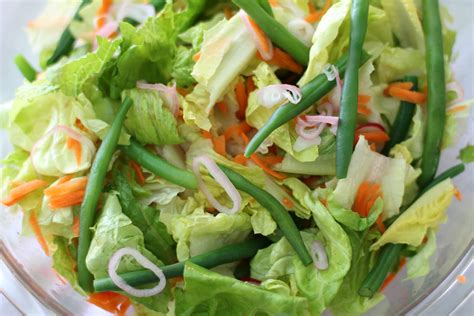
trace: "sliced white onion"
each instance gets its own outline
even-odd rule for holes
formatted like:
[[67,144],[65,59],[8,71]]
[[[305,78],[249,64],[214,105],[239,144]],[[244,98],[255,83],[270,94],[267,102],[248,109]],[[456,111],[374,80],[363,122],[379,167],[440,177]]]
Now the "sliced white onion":
[[[216,208],[220,212],[231,215],[236,213],[240,209],[241,203],[241,195],[227,177],[217,165],[214,160],[207,156],[203,155],[204,156],[199,156],[193,159],[193,163],[192,165],[193,171],[198,181],[198,185],[200,189],[214,208]],[[199,168],[201,164],[205,166],[209,173],[214,179],[217,183],[221,185],[233,203],[233,205],[231,209],[228,208],[219,203],[213,196],[208,189],[202,178]]]
[[307,122],[299,117],[297,119],[297,123],[295,127],[295,132],[296,130],[297,135],[306,140],[312,140],[319,137],[321,133],[327,125],[324,123],[311,123]]
[[257,149],[256,152],[258,152],[265,155],[266,154],[269,152],[269,147],[273,146],[274,142],[269,138],[266,138]]
[[37,169],[35,166],[33,157],[38,147],[45,142],[48,137],[55,133],[63,133],[72,138],[76,140],[82,145],[86,147],[93,153],[95,154],[96,148],[93,142],[87,137],[83,135],[71,128],[67,126],[63,125],[57,125],[36,141],[32,148],[30,152],[30,159],[34,169],[37,171]]
[[118,30],[119,24],[115,21],[109,21],[102,27],[97,31],[96,35],[100,36],[104,38],[109,38],[112,34]]
[[306,115],[305,118],[307,122],[312,123],[324,123],[337,126],[339,118],[335,116],[317,115]]
[[317,240],[313,242],[311,249],[311,254],[313,258],[314,264],[315,267],[319,270],[326,270],[329,266],[329,264],[326,252],[324,246],[321,242]]
[[274,85],[270,85],[260,89],[257,92],[257,96],[260,104],[266,108],[270,108],[285,101],[287,101],[293,104],[298,104],[301,100],[302,97],[300,88],[296,86],[285,84],[276,84]]
[[309,23],[303,19],[301,19],[297,18],[290,21],[287,26],[290,33],[291,33],[307,46],[311,46],[312,42],[312,38],[315,31],[315,29],[312,24]]
[[[109,276],[116,286],[127,293],[133,296],[138,297],[148,297],[156,295],[163,291],[166,285],[166,278],[162,270],[147,258],[140,253],[140,252],[132,248],[126,247],[120,249],[114,253],[110,260],[108,264],[108,270]],[[145,268],[150,270],[156,275],[160,282],[154,287],[149,289],[137,289],[129,285],[118,275],[116,271],[119,265],[122,258],[127,255],[132,256],[137,262]]]
[[271,41],[268,37],[269,36],[265,36],[266,43],[269,48],[270,48],[269,51],[265,51],[254,29],[251,24],[250,19],[250,18],[244,11],[240,10],[239,12],[239,16],[245,27],[247,31],[250,35],[252,39],[255,44],[258,51],[262,57],[265,61],[271,60],[273,57],[273,45]]
[[334,106],[333,104],[329,102],[326,102],[318,106],[318,112],[322,114],[323,115],[332,116],[335,111]]
[[464,90],[463,88],[457,80],[451,82],[446,85],[446,90],[449,91],[455,92],[457,97],[453,100],[449,102],[449,106],[450,105],[456,104],[463,101],[464,99]]
[[143,4],[135,3],[125,2],[121,4],[113,5],[111,12],[116,12],[115,15],[118,21],[121,21],[127,17],[128,17],[140,23],[141,24],[146,21],[147,18],[152,17],[156,14],[154,6],[149,4]]
[[142,81],[138,81],[136,85],[138,89],[145,89],[158,91],[165,100],[170,109],[174,116],[176,116],[178,112],[179,108],[179,101],[178,94],[176,88],[176,83],[171,87],[161,84],[150,84]]

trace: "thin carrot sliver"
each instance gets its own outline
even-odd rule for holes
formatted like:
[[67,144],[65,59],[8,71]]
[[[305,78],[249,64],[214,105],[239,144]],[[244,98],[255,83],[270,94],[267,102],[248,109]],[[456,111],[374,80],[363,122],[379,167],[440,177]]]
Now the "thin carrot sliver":
[[384,281],[381,287],[380,291],[382,291],[395,279],[396,275],[395,273],[389,273],[389,274],[385,280]]
[[68,137],[66,142],[67,148],[73,151],[74,151],[76,162],[76,164],[80,165],[82,158],[82,147],[80,142],[74,138]]
[[387,96],[391,95],[389,94],[390,88],[399,88],[407,90],[411,90],[413,87],[413,83],[411,82],[396,82],[389,84],[387,88],[384,90],[384,94]]
[[462,284],[466,283],[466,277],[463,275],[458,275],[457,277],[457,281]]
[[78,237],[80,232],[80,223],[79,216],[75,216],[73,221],[72,228],[71,226],[72,232],[74,237]]
[[451,114],[464,111],[467,109],[467,106],[463,105],[459,106],[457,106],[449,108],[448,108],[446,112],[449,114]]
[[272,48],[270,45],[271,42],[269,41],[267,36],[266,35],[263,31],[251,17],[247,15],[246,17],[255,34],[255,36],[260,44],[261,49],[269,54]]
[[37,179],[22,184],[12,189],[11,189],[10,193],[5,200],[3,200],[0,202],[6,206],[12,206],[32,192],[43,187],[47,186],[49,184],[45,181]]
[[59,184],[57,184],[53,186],[48,188],[44,191],[45,195],[49,197],[58,195],[62,195],[70,193],[81,190],[84,190],[87,184],[88,179],[87,175],[83,177],[75,178],[66,182]]
[[247,77],[246,82],[246,89],[248,94],[249,94],[257,89],[256,88],[253,78],[253,77],[249,76],[251,77]]
[[102,3],[97,12],[97,18],[98,16],[97,23],[97,30],[101,28],[105,25],[106,19],[104,15],[106,15],[108,11],[109,11],[112,4],[113,0],[102,0]]
[[358,104],[361,105],[366,105],[370,102],[371,98],[371,96],[367,95],[358,95]]
[[200,60],[201,54],[201,52],[196,52],[198,53],[194,54],[192,58],[194,62],[195,61],[196,62]]
[[388,91],[389,95],[402,101],[404,101],[416,104],[424,104],[426,101],[427,96],[423,93],[409,90],[397,87],[390,87]]
[[217,104],[216,102],[216,107],[221,111],[219,112],[226,113],[228,112],[228,108],[226,103],[224,102],[218,102]]
[[367,107],[367,106],[363,104],[359,104],[357,110],[358,113],[363,115],[368,116],[372,113],[371,109]]
[[204,138],[208,139],[212,139],[213,135],[212,137],[212,134],[208,131],[203,130],[201,133],[201,136]]
[[239,108],[237,112],[237,117],[241,119],[245,118],[245,113],[248,103],[248,95],[246,91],[245,86],[241,80],[239,80],[236,85],[235,90],[236,97]]
[[463,197],[459,189],[455,188],[454,196],[455,196],[458,201],[462,201],[463,199]]
[[329,9],[331,5],[331,0],[326,0],[324,7],[319,11],[315,9],[311,2],[311,6],[309,6],[310,13],[305,19],[306,22],[313,23],[319,21]]
[[219,154],[223,156],[226,156],[226,140],[224,135],[220,135],[220,136],[213,138],[212,141],[214,146],[214,150]]
[[387,142],[390,138],[388,134],[382,131],[369,131],[365,132],[361,132],[357,134],[364,136],[367,141],[372,142],[380,143],[383,142]]
[[[276,47],[274,47],[273,52],[273,56],[270,60],[266,62],[272,65],[278,66],[280,68],[291,71],[297,74],[302,74],[304,70],[302,66],[295,61],[291,56],[282,50]],[[257,57],[262,60],[264,60],[260,53],[258,51],[257,53]]]
[[68,207],[81,204],[85,194],[85,190],[80,190],[78,191],[72,192],[70,193],[57,196],[54,196],[49,199],[49,206],[52,210],[57,209]]
[[247,161],[247,159],[243,154],[239,154],[235,156],[233,160],[235,162],[242,165],[245,165]]
[[57,184],[62,184],[69,181],[73,178],[71,175],[67,175],[63,177],[58,180]]
[[273,7],[275,7],[279,5],[278,2],[278,0],[269,0],[269,4]]
[[39,225],[36,215],[32,210],[29,217],[29,223],[33,232],[35,235],[40,245],[44,252],[48,257],[50,253],[48,245]]
[[250,159],[268,174],[276,178],[277,179],[282,180],[286,179],[286,176],[282,174],[271,169],[264,163],[260,159],[256,154],[252,154],[250,157]]
[[244,121],[242,122],[231,126],[226,129],[223,135],[224,135],[226,139],[229,139],[233,137],[237,137],[241,135],[242,133],[246,133],[250,131],[253,128]]
[[129,163],[130,167],[131,166],[135,173],[137,180],[138,183],[143,186],[145,183],[145,178],[141,169],[140,165],[133,160],[130,160]]
[[129,299],[125,296],[117,293],[111,292],[101,292],[99,293],[94,293],[89,296],[88,301],[89,302],[115,315],[120,316],[124,316],[131,303]]
[[278,164],[282,162],[284,158],[280,156],[262,156],[261,158],[265,163],[269,165],[273,165]]
[[286,198],[285,197],[282,201],[282,202],[286,207],[291,209],[291,207],[292,209],[294,205],[293,203],[290,199]]

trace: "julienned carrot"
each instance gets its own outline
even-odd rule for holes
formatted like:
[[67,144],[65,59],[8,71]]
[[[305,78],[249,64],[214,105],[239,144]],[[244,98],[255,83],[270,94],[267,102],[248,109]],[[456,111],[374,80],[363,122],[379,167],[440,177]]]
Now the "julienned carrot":
[[266,164],[270,165],[274,165],[282,162],[284,158],[280,156],[262,156],[261,158]]
[[360,136],[364,136],[366,140],[370,142],[374,142],[378,143],[387,142],[390,138],[388,134],[382,131],[366,131],[364,132],[357,132],[357,135]]
[[68,181],[59,184],[59,183],[51,187],[47,188],[44,192],[46,196],[50,197],[55,196],[62,195],[78,191],[79,190],[84,190],[87,184],[88,179],[87,175],[83,177],[75,178]]
[[43,187],[47,186],[49,184],[45,181],[37,179],[30,181],[19,185],[12,189],[11,190],[9,195],[3,200],[0,202],[6,206],[11,206],[15,204],[32,192]]
[[223,156],[226,156],[226,139],[224,135],[220,135],[220,136],[213,138],[212,141],[214,146],[214,150],[219,154]]
[[72,228],[73,237],[78,237],[79,235],[79,231],[80,225],[79,216],[75,216],[73,221]]
[[192,58],[194,62],[195,60],[195,62],[199,61],[199,60],[201,56],[201,52],[196,52],[198,53],[194,54]]
[[364,104],[359,104],[357,110],[358,113],[363,115],[368,116],[372,113],[371,109],[369,108]]
[[120,316],[125,316],[127,310],[131,304],[130,300],[126,296],[113,292],[102,292],[100,293],[94,293],[89,296],[88,301],[89,302],[115,315]]
[[235,162],[242,165],[245,165],[248,159],[242,154],[239,154],[235,156],[233,160]]
[[271,42],[270,40],[265,33],[249,15],[245,15],[245,18],[248,20],[249,24],[253,30],[254,33],[257,40],[260,44],[261,49],[266,53],[270,54],[270,53],[272,49]]
[[461,112],[467,110],[467,106],[463,105],[459,105],[461,106],[456,106],[448,108],[446,111],[446,113],[451,114]]
[[364,95],[360,94],[359,96],[358,94],[358,104],[361,105],[366,105],[370,102],[371,98],[371,96],[369,95]]
[[216,102],[216,106],[222,113],[226,113],[228,112],[228,108],[226,103],[224,102],[218,102],[217,104]]
[[364,181],[359,187],[353,205],[352,210],[356,212],[363,217],[367,217],[376,200],[380,197],[383,197],[382,194],[380,185],[376,183],[371,183]]
[[35,235],[40,245],[44,252],[48,257],[50,253],[48,245],[39,225],[36,214],[32,210],[29,216],[29,223],[33,232]]
[[59,179],[57,183],[58,185],[61,184],[62,184],[69,181],[73,178],[71,175],[67,175]]
[[75,154],[76,164],[80,165],[82,158],[82,147],[80,142],[74,138],[68,137],[66,143],[68,149],[72,150]]
[[282,201],[282,204],[286,206],[286,207],[290,209],[293,208],[294,204],[293,203],[290,199],[286,198],[285,197]]
[[326,0],[324,7],[320,10],[319,11],[314,8],[314,6],[311,1],[308,2],[308,6],[310,11],[310,13],[305,19],[307,22],[312,23],[319,21],[323,16],[329,9],[331,5],[331,0]]
[[[390,273],[389,274],[384,281],[380,289],[380,291],[383,291],[395,278],[397,274],[398,273]],[[402,269],[405,264],[406,264],[406,258],[404,257],[403,256],[400,260],[399,267],[398,265],[398,270]]]
[[235,138],[239,137],[243,133],[247,133],[253,128],[244,121],[243,122],[233,125],[227,128],[223,134],[227,140],[234,137]]
[[389,96],[389,92],[390,88],[399,88],[407,90],[411,90],[413,88],[414,84],[411,82],[395,82],[388,85],[388,86],[384,91],[385,96]]
[[[291,56],[279,48],[275,47],[274,46],[273,52],[273,56],[270,60],[266,61],[269,64],[277,66],[280,68],[291,71],[297,74],[302,74],[304,70],[302,66],[295,61]],[[257,57],[262,60],[263,60],[263,58],[259,52],[257,52]]]
[[454,196],[455,196],[458,201],[462,201],[463,199],[463,197],[459,189],[457,188],[455,188]]
[[145,178],[144,176],[141,168],[140,165],[133,160],[130,160],[129,163],[130,167],[134,170],[137,180],[138,183],[143,186],[145,183]]
[[109,11],[112,4],[113,0],[102,0],[102,3],[97,12],[97,25],[96,30],[100,29],[101,28],[105,25],[106,19],[105,15],[106,15],[108,11]]
[[242,120],[245,116],[245,112],[248,104],[248,95],[245,86],[241,80],[238,80],[235,89],[236,98],[239,106],[239,110],[237,112],[237,117]]
[[423,104],[425,103],[427,98],[426,94],[401,88],[394,86],[396,87],[390,87],[388,91],[389,95],[402,101],[404,101],[416,104]]
[[80,190],[73,192],[59,195],[50,197],[49,200],[49,206],[52,210],[57,209],[78,205],[83,201],[85,193],[85,190]]
[[208,131],[203,130],[202,132],[201,130],[201,136],[204,138],[208,139],[212,139],[213,135],[212,137],[212,134]]
[[247,76],[246,85],[246,89],[248,94],[249,94],[257,89],[256,88],[256,87],[252,76],[248,77]]

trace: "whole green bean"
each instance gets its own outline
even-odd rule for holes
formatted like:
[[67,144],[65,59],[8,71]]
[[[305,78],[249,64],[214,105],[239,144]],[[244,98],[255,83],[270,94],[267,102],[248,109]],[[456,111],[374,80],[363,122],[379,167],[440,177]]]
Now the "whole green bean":
[[274,17],[273,11],[270,4],[268,0],[257,0],[257,1],[262,8],[271,16]]
[[120,146],[120,150],[126,154],[130,158],[137,162],[140,165],[154,174],[170,182],[192,190],[197,188],[197,182],[194,174],[189,171],[179,168],[169,163],[165,160],[158,156],[153,154],[134,140],[132,139],[129,146]]
[[97,152],[91,168],[85,192],[84,199],[81,205],[80,216],[80,229],[77,261],[79,285],[86,291],[92,291],[92,286],[93,276],[87,269],[85,260],[90,246],[92,233],[91,228],[94,223],[94,216],[96,213],[96,209],[104,184],[104,180],[113,154],[117,147],[118,141],[126,115],[133,103],[129,97],[126,97],[121,106],[111,126]]
[[[390,151],[393,147],[406,139],[410,125],[416,109],[416,104],[410,103],[411,102],[402,101],[398,110],[397,115],[390,131],[390,138],[382,150],[382,154],[388,155]],[[418,81],[417,77],[411,76],[406,76],[402,82],[410,82],[413,84],[412,91],[418,91]]]
[[[166,266],[160,267],[167,279],[182,276],[184,268],[186,262],[189,261],[205,268],[212,268],[220,265],[237,261],[243,259],[253,257],[257,251],[270,245],[271,243],[267,238],[258,238],[238,244],[226,246],[215,250],[192,257],[185,261]],[[149,284],[158,281],[156,275],[152,272],[148,270],[140,270],[119,275],[131,286],[137,286]],[[96,292],[119,290],[110,278],[102,278],[94,281],[94,288]]]
[[312,259],[303,241],[300,233],[296,225],[286,209],[270,194],[256,186],[242,176],[230,169],[220,164],[219,166],[236,188],[252,196],[258,202],[269,211],[278,226],[301,260],[304,265],[308,265],[312,263]]
[[273,18],[259,3],[259,1],[251,0],[232,0],[234,4],[235,4],[244,10],[276,45],[280,47],[293,57],[297,62],[303,65],[308,65],[309,57],[309,48],[292,34],[282,25]]
[[[400,250],[402,249],[400,244],[388,244],[384,246],[375,266],[371,269],[359,290],[359,295],[366,297],[372,297],[380,288],[387,276],[391,268],[393,268],[399,258]],[[462,163],[450,168],[436,177],[418,194],[417,199],[436,185],[449,178],[453,178],[463,172],[466,167]],[[400,214],[384,222],[388,228],[402,213],[408,209],[408,207],[401,210]]]
[[[326,74],[320,74],[313,79],[301,88],[302,100],[297,104],[287,103],[278,108],[272,115],[271,117],[250,141],[245,150],[245,156],[250,157],[267,137],[275,130],[284,124],[292,120],[310,107],[319,100],[329,93],[336,85],[336,80],[328,81]],[[335,62],[335,66],[338,70],[342,79],[345,73],[348,59],[347,53]],[[365,52],[363,52],[361,63],[361,65],[367,61],[371,56]]]
[[[62,57],[70,53],[73,47],[75,40],[70,30],[70,26],[69,24],[63,32],[55,49],[52,56],[47,60],[47,65],[51,65],[55,63]],[[79,13],[83,6],[92,2],[92,0],[82,0],[82,1],[77,10],[73,18],[73,20],[81,21],[82,19]]]
[[421,163],[421,174],[418,183],[421,187],[426,186],[435,176],[438,166],[446,118],[446,97],[443,40],[441,19],[438,0],[423,0],[423,26],[425,37],[427,78],[428,92],[426,128],[424,138],[423,151]]
[[368,24],[368,18],[369,0],[353,0],[351,8],[351,25],[349,49],[349,54],[346,73],[341,98],[341,105],[336,140],[336,178],[341,179],[346,177],[352,154],[355,132],[357,115],[358,99],[359,77],[359,69],[363,55],[363,46]]
[[30,82],[32,82],[36,79],[37,73],[36,71],[26,59],[23,55],[19,54],[15,57],[14,61],[20,71],[25,78],[26,79]]

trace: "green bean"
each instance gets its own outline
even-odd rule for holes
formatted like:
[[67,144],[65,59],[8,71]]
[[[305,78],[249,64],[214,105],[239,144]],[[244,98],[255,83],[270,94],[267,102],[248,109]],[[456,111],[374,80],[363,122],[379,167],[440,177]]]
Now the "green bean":
[[153,154],[134,140],[131,140],[129,146],[120,146],[121,151],[125,153],[130,158],[135,161],[140,165],[154,174],[170,182],[192,190],[197,188],[197,182],[194,174],[189,171],[179,168],[169,163],[165,160],[158,156]]
[[15,57],[14,61],[20,71],[25,78],[26,79],[30,82],[32,82],[36,79],[37,73],[36,71],[26,59],[23,55],[19,54]]
[[363,58],[363,46],[367,29],[368,21],[369,0],[353,0],[351,8],[351,25],[348,62],[341,98],[341,105],[336,140],[336,178],[341,179],[346,177],[353,150],[355,132],[357,115],[358,99],[359,77],[359,67]]
[[[326,74],[320,74],[313,79],[301,88],[302,100],[297,104],[287,103],[278,108],[272,115],[271,117],[250,141],[245,150],[245,156],[250,157],[267,137],[275,130],[284,124],[292,120],[310,107],[319,100],[329,93],[336,85],[336,80],[328,81]],[[346,54],[336,61],[335,66],[338,70],[342,79],[345,73],[348,59],[348,55]],[[371,57],[364,51],[361,62],[361,65],[367,61]]]
[[[185,261],[166,266],[160,267],[167,279],[182,276],[185,264],[188,261],[209,269],[224,264],[255,256],[257,251],[270,245],[271,243],[267,238],[258,238],[238,244],[226,246],[212,251],[195,256]],[[137,286],[149,284],[158,281],[156,275],[152,272],[148,270],[142,270],[121,274],[119,276],[131,286]],[[96,292],[119,290],[110,278],[102,278],[94,281],[94,288]]]
[[257,0],[257,1],[262,8],[271,16],[274,17],[273,11],[270,4],[268,0]]
[[303,65],[308,65],[309,55],[309,48],[292,34],[282,25],[273,18],[259,3],[259,1],[251,0],[232,0],[234,4],[235,4],[244,10],[276,45],[280,47],[293,57],[297,62]]
[[166,4],[166,0],[151,0],[150,3],[151,4],[154,6],[156,12],[158,12],[162,10]]
[[117,147],[118,141],[126,115],[133,102],[128,96],[123,102],[111,126],[97,152],[91,168],[85,192],[85,196],[81,206],[80,215],[80,228],[77,263],[78,267],[78,280],[81,287],[86,291],[91,291],[93,276],[87,269],[85,260],[90,246],[92,233],[91,228],[94,222],[94,216],[96,213],[96,209],[104,184],[105,177],[113,154]]
[[278,226],[301,260],[304,265],[308,265],[312,263],[312,259],[303,241],[300,233],[296,225],[286,209],[270,194],[256,186],[242,176],[230,169],[220,164],[219,166],[236,188],[252,196],[258,202],[269,211]]
[[[378,261],[368,274],[359,290],[359,295],[366,297],[372,297],[380,288],[387,276],[391,268],[396,264],[399,259],[400,250],[402,249],[400,244],[388,244],[383,247],[382,251],[379,256]],[[463,172],[465,168],[464,164],[459,164],[452,167],[439,175],[418,194],[417,199],[433,187],[446,179],[455,177]],[[407,207],[401,210],[400,214],[397,215],[384,222],[388,228],[402,213],[409,208]]]
[[[390,151],[395,145],[400,143],[406,139],[408,132],[410,126],[416,109],[416,104],[410,103],[411,102],[402,101],[398,110],[397,115],[393,124],[390,130],[390,139],[382,150],[382,154],[388,155]],[[412,91],[418,91],[418,81],[417,77],[411,76],[406,76],[403,81],[406,82],[410,82],[413,84]]]
[[444,58],[442,27],[438,0],[423,0],[423,26],[425,35],[426,59],[428,94],[426,128],[424,138],[423,151],[421,163],[421,174],[418,183],[421,187],[425,187],[434,177],[437,171],[446,118],[446,98]]
[[[54,51],[52,56],[47,60],[47,65],[51,65],[55,63],[62,57],[69,54],[72,49],[74,45],[75,39],[70,30],[70,25],[68,25],[62,34],[60,38],[57,46]],[[79,14],[80,10],[87,4],[91,3],[93,0],[82,0],[82,1],[77,10],[72,20],[81,21],[82,19]]]

